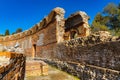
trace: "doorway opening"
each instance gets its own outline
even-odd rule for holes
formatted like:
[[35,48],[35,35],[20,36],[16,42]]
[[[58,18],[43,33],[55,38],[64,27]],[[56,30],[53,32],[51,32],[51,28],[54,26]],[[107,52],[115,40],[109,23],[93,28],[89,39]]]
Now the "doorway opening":
[[36,56],[36,44],[33,44],[33,50],[32,54],[33,60]]
[[71,34],[71,39],[75,39],[77,36],[77,32],[76,31],[72,31]]

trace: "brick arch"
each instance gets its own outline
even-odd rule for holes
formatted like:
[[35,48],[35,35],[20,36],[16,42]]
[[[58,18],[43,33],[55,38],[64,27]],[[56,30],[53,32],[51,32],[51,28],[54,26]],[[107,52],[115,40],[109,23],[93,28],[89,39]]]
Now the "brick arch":
[[36,44],[34,42],[32,45],[32,58],[34,59],[36,56]]
[[79,34],[79,31],[76,29],[72,29],[70,32],[70,38],[72,39],[76,38]]

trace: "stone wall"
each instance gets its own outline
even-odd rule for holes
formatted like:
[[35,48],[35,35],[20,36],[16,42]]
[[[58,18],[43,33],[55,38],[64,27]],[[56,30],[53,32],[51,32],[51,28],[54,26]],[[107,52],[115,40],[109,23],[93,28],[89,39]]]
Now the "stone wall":
[[78,11],[80,12],[77,12],[73,14],[69,15],[71,16],[69,17],[65,20],[65,32],[64,39],[67,40],[68,40],[80,37],[89,36],[90,32],[90,27],[88,23],[89,16],[84,12],[82,11]]
[[[46,17],[40,22],[36,24],[31,28],[30,29],[20,33],[8,36],[2,37],[0,37],[0,44],[4,45],[5,46],[13,46],[17,44],[20,44],[20,48],[24,49],[25,51],[25,55],[28,57],[36,57],[43,56],[45,54],[51,54],[51,55],[48,56],[51,57],[51,56],[53,52],[53,50],[56,46],[56,44],[64,41],[65,37],[70,38],[73,32],[77,30],[77,37],[80,37],[80,35],[85,34],[84,36],[88,36],[87,31],[89,34],[88,18],[89,18],[85,12],[78,12],[71,15],[68,19],[64,19],[64,13],[65,13],[64,9],[60,8],[56,8],[54,9],[53,9],[47,17]],[[73,34],[73,38],[75,35],[76,34]],[[65,35],[68,34],[67,36]],[[83,34],[80,34],[81,33]]]
[[25,56],[22,54],[13,53],[9,52],[0,52],[0,56],[4,56],[8,58],[10,58],[9,63],[8,64],[4,64],[0,66],[0,80],[24,80],[25,72],[25,65],[26,61],[25,60]]
[[[49,45],[53,45],[53,48],[55,44],[63,41],[64,39],[63,40],[64,30],[64,13],[65,11],[61,8],[56,8],[52,10],[52,12],[39,23],[34,26],[30,29],[21,33],[16,34],[8,36],[2,37],[0,37],[0,44],[4,45],[5,46],[13,46],[18,43],[21,45],[19,46],[25,50],[25,55],[28,57],[33,57],[40,56],[41,52],[41,51],[45,50],[47,51],[45,47],[48,46],[49,48]],[[51,52],[46,52],[49,53]]]
[[100,38],[96,38],[93,40],[89,38],[91,37],[87,37],[85,38],[81,38],[75,39],[68,41],[64,41],[66,42],[57,45],[57,49],[55,50],[57,50],[54,56],[57,57],[55,58],[61,60],[66,61],[70,61],[77,62],[85,64],[88,64],[101,67],[107,68],[120,71],[120,53],[119,55],[120,51],[120,39],[115,41],[110,41],[113,39],[111,38],[110,38],[104,41],[101,41]]
[[[110,36],[108,32],[104,32],[104,30],[102,33],[100,32],[93,34],[87,37],[83,37],[62,42],[63,43],[58,43],[54,49],[53,53],[54,53],[50,61],[48,58],[42,56],[41,58],[45,58],[47,59],[42,59],[51,65],[55,66],[60,69],[65,71],[80,78],[82,80],[94,79],[101,80],[119,80],[120,78],[120,53],[119,55],[120,49],[120,37],[116,37]],[[45,55],[48,56],[48,55],[49,54]]]
[[30,60],[28,61],[27,59],[26,66],[26,77],[35,76],[41,76],[42,75],[43,76],[48,75],[48,66],[45,62],[41,61]]
[[84,64],[73,62],[69,61],[71,62],[67,61],[52,60],[47,59],[43,61],[45,61],[45,62],[57,68],[73,75],[76,76],[81,80],[120,80],[120,71],[118,71],[110,69],[100,67],[91,65]]
[[[81,70],[86,71],[88,71],[85,69],[95,70],[99,72],[100,71],[104,71],[104,69],[109,70],[110,68],[110,77],[112,73],[114,75],[114,76],[113,80],[115,79],[115,76],[118,76],[118,72],[120,71],[120,53],[119,55],[120,49],[120,37],[115,37],[109,36],[108,32],[102,32],[95,34],[93,34],[89,35],[89,28],[87,20],[88,20],[88,16],[84,15],[79,15],[81,14],[77,13],[65,20],[64,17],[64,13],[65,13],[64,9],[60,8],[56,8],[52,10],[52,12],[39,23],[34,26],[30,29],[21,33],[16,34],[9,36],[4,37],[0,37],[0,44],[7,46],[13,46],[18,43],[21,45],[19,46],[25,50],[25,54],[27,57],[31,57],[35,58],[36,57],[48,59],[52,59],[54,62],[56,59],[67,62],[69,61],[77,63],[81,63],[85,68]],[[107,75],[107,73],[106,72],[102,72],[102,76]],[[74,33],[73,37],[72,38],[68,38],[71,37],[72,33]],[[112,72],[111,72],[113,70],[117,71],[117,75],[114,71]],[[95,71],[96,75],[97,75],[101,74],[96,72]],[[87,74],[88,79],[89,79],[89,78],[90,73],[88,76]],[[65,41],[65,40],[69,40],[70,41]],[[83,16],[87,16],[85,17],[81,17]],[[77,39],[72,39],[75,38]],[[76,36],[77,34],[77,38]]]

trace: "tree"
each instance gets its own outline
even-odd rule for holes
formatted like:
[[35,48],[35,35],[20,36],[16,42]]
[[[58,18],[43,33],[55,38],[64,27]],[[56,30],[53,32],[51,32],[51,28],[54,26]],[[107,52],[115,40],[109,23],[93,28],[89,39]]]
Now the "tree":
[[109,15],[109,21],[106,23],[109,25],[106,25],[112,29],[116,29],[114,30],[118,32],[120,27],[120,18],[119,20],[120,16],[120,12],[119,7],[120,9],[120,3],[118,6],[113,3],[109,3],[104,9],[103,11],[108,17]]
[[8,29],[5,31],[5,36],[10,35],[10,33]]
[[104,25],[99,22],[95,22],[95,20],[92,24],[92,31],[95,31],[93,32],[98,31],[108,31],[110,29],[108,27]]
[[93,19],[97,22],[100,22],[103,18],[104,17],[100,14],[102,13],[98,13],[95,17],[95,19]]
[[0,34],[0,36],[5,36],[2,34]]
[[118,9],[120,9],[120,2],[118,5]]
[[21,28],[18,28],[15,33],[19,33],[23,31],[22,30]]
[[14,32],[13,32],[12,35],[16,33]]
[[104,13],[110,16],[115,16],[117,13],[117,7],[114,3],[110,3],[104,8],[103,13]]
[[107,18],[103,19],[105,18],[100,14],[102,13],[98,13],[95,17],[92,23],[92,31],[95,31],[93,32],[98,31],[107,31],[108,29],[109,28],[105,25],[107,21]]
[[117,5],[113,3],[110,3],[104,8],[102,13],[98,13],[95,17],[92,23],[92,29],[93,31],[104,30],[108,30],[113,33],[115,33],[115,35],[120,35],[120,3]]

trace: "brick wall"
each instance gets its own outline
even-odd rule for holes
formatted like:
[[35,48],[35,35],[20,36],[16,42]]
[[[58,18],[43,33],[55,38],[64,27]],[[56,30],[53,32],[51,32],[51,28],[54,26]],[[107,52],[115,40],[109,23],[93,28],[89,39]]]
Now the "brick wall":
[[100,41],[95,42],[91,41],[87,38],[80,38],[76,39],[64,42],[65,43],[58,44],[57,51],[55,54],[57,60],[58,59],[66,61],[80,62],[79,63],[94,65],[97,66],[111,69],[120,71],[120,53],[119,55],[120,51],[120,43],[119,39],[118,41],[113,41],[103,42],[105,41],[98,42]]
[[13,53],[9,52],[0,52],[0,56],[5,56],[9,58],[10,58],[9,64],[6,64],[5,66],[5,64],[1,66],[0,67],[0,80],[24,80],[25,72],[25,62],[26,64],[25,60],[25,56],[22,54]]
[[61,42],[65,39],[63,39],[64,31],[64,13],[65,13],[64,9],[60,8],[56,8],[52,10],[49,15],[42,20],[42,21],[35,25],[30,29],[21,33],[16,34],[8,36],[2,37],[0,37],[0,44],[7,46],[13,46],[17,43],[19,43],[21,48],[23,48],[25,51],[25,55],[29,57],[33,57],[32,56],[34,57],[38,55],[40,56],[41,55],[41,51],[45,50],[47,51],[45,47],[49,47],[49,45]]
[[[49,56],[49,54],[44,54],[44,56],[40,57],[46,59],[42,59],[51,65],[55,66],[60,69],[65,71],[80,78],[82,80],[94,79],[101,80],[119,80],[120,78],[120,53],[120,37],[116,37],[116,38],[111,36],[107,37],[106,36],[102,37],[98,36],[99,35],[95,36],[91,35],[91,36],[74,39],[67,41],[65,41],[61,43],[56,44],[56,47],[54,47],[52,57],[50,60],[47,58],[46,57]],[[47,56],[45,57],[44,57],[45,55]]]
[[30,60],[26,62],[26,77],[33,76],[41,76],[42,75],[43,76],[48,75],[48,66],[45,62],[41,61],[36,61]]

